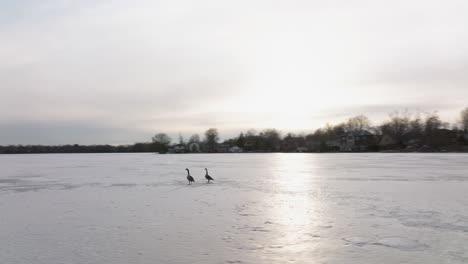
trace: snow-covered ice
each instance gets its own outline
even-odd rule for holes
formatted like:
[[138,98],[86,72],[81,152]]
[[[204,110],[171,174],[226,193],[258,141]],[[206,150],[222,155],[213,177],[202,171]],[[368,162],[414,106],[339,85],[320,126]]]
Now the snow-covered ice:
[[[189,155],[125,154],[67,154],[63,155],[0,155],[0,263],[18,264],[83,263],[149,263],[348,263],[352,264],[381,263],[468,263],[468,155],[464,154],[203,154]],[[207,185],[203,174],[206,166],[216,181]],[[189,168],[196,181],[193,185],[187,185],[185,168]]]

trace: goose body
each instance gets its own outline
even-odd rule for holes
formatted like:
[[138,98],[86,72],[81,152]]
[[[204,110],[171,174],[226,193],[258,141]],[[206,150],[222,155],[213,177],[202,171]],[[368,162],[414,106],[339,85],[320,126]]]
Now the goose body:
[[206,180],[207,178],[207,183],[210,183],[210,181],[214,181],[214,180],[208,173],[207,167],[206,169],[205,167],[206,174],[205,175]]
[[195,182],[193,177],[191,176],[188,168],[186,168],[187,174],[187,179],[189,183],[190,186],[192,182]]

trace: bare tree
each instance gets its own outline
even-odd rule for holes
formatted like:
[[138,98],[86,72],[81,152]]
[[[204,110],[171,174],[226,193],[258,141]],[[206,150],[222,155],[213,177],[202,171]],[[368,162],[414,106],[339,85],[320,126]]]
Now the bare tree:
[[245,137],[243,133],[241,132],[239,136],[236,140],[236,145],[239,147],[243,148],[245,144]]
[[217,129],[215,128],[209,128],[205,133],[205,143],[209,150],[212,151],[215,149],[219,139],[219,134]]
[[246,132],[245,137],[255,137],[257,135],[257,131],[254,129],[250,129]]
[[359,116],[352,117],[348,119],[345,125],[347,131],[356,131],[370,128],[370,122],[369,118],[364,115],[357,115]]
[[440,119],[437,113],[438,112],[435,112],[427,114],[425,121],[425,135],[427,136],[429,136],[433,135],[436,130],[441,128],[445,125],[444,124]]
[[171,139],[167,134],[163,133],[159,133],[152,137],[152,141],[155,146],[157,151],[167,151],[168,148],[171,142]]
[[180,132],[178,138],[179,136],[179,144],[184,145],[185,143],[185,141],[181,133]]
[[263,149],[266,151],[275,151],[279,149],[279,144],[281,140],[281,137],[279,132],[275,129],[265,129],[260,133],[260,137],[262,141]]
[[391,114],[390,115],[390,120],[381,125],[380,129],[383,134],[386,134],[391,136],[397,141],[400,146],[403,145],[403,136],[410,131],[410,116],[408,112],[406,111],[403,112],[395,112]]
[[468,107],[466,107],[463,111],[462,109],[461,116],[461,121],[462,129],[465,129],[463,130],[468,131]]
[[163,133],[159,133],[152,137],[152,142],[154,143],[158,143],[164,145],[169,145],[171,141],[171,139],[167,134]]
[[197,134],[193,134],[189,139],[189,144],[194,143],[200,143],[200,136]]
[[417,113],[414,118],[410,120],[409,127],[409,132],[411,133],[415,136],[420,137],[423,135],[424,131],[424,125],[419,113]]

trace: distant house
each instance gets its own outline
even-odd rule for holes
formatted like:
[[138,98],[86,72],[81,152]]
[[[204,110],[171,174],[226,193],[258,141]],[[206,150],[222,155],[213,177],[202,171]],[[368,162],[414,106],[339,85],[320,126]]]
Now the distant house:
[[307,151],[305,138],[301,136],[287,135],[288,136],[284,137],[280,145],[280,150],[284,152],[305,152]]
[[178,145],[175,145],[169,148],[168,152],[171,153],[186,153],[186,150],[185,145],[181,144],[176,144]]
[[221,153],[225,153],[229,152],[230,148],[231,147],[227,144],[219,144],[216,148],[216,152]]
[[250,137],[246,138],[243,149],[244,151],[249,152],[256,151],[257,145],[257,140],[258,140],[256,136],[252,136],[254,137]]
[[242,152],[242,148],[241,148],[237,146],[234,146],[230,148],[229,151],[229,152],[234,153],[240,153]]
[[346,152],[353,151],[358,152],[363,151],[367,151],[371,150],[377,146],[377,139],[375,135],[366,130],[357,130],[345,134],[341,136],[340,141],[340,151],[344,151]]
[[306,147],[297,147],[296,152],[301,152],[299,153],[308,152],[308,148]]
[[248,151],[252,151],[255,145],[254,142],[250,141],[246,141],[248,142],[245,142],[244,146],[244,150]]
[[423,134],[420,132],[410,132],[404,133],[400,138],[398,142],[398,143],[401,147],[406,146],[404,147],[418,148],[422,147],[423,143]]
[[328,150],[331,151],[339,151],[341,148],[341,143],[340,139],[332,139],[334,140],[329,140],[325,141],[325,145]]

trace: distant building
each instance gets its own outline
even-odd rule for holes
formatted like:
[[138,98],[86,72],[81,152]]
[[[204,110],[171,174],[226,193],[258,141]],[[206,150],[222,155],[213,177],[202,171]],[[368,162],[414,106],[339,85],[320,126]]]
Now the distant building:
[[339,139],[335,139],[333,140],[329,140],[325,141],[325,146],[328,151],[339,151],[341,148],[340,140]]
[[306,152],[308,150],[303,151],[303,149],[302,148],[306,146],[305,138],[301,136],[287,135],[288,136],[284,137],[280,145],[280,150],[284,152]]
[[181,144],[176,144],[178,145],[175,145],[169,148],[168,152],[171,153],[186,153],[186,150],[185,145]]
[[356,152],[367,151],[371,150],[377,146],[376,136],[366,130],[356,130],[358,131],[353,131],[345,134],[341,136],[340,141],[340,151],[351,152],[351,151]]
[[234,146],[230,148],[229,151],[229,152],[234,153],[239,153],[243,152],[242,148],[241,148],[237,146]]
[[227,144],[219,144],[216,148],[216,152],[221,153],[225,153],[229,152],[230,148],[231,147]]
[[297,147],[296,152],[301,152],[299,153],[308,152],[308,148],[306,147]]
[[318,152],[320,149],[320,141],[315,140],[311,139],[307,139],[305,144],[309,152]]
[[248,138],[244,144],[244,151],[250,152],[255,151],[256,145],[257,145],[255,139],[249,138]]
[[405,133],[402,135],[401,136],[397,143],[398,143],[400,147],[409,147],[417,149],[423,146],[423,136],[422,132],[418,132],[412,131],[406,133]]

